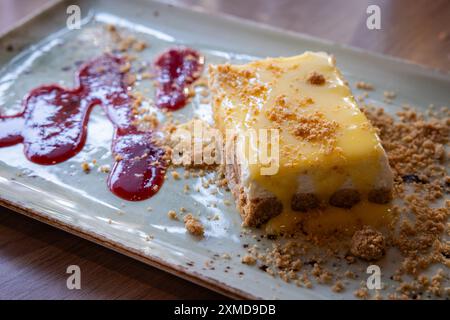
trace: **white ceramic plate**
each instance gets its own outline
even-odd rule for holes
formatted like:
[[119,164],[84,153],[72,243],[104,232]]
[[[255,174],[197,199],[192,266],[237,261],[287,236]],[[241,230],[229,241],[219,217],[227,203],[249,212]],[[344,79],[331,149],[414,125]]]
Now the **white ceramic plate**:
[[[0,203],[22,213],[83,237],[232,297],[305,299],[318,298],[352,298],[351,286],[344,294],[335,294],[327,287],[316,285],[313,290],[303,289],[269,276],[257,268],[243,265],[240,258],[246,252],[242,245],[255,243],[253,237],[241,234],[241,220],[233,206],[223,206],[223,199],[232,200],[229,193],[220,192],[214,195],[202,187],[199,178],[187,180],[191,188],[200,187],[200,192],[183,193],[184,180],[176,181],[169,179],[157,195],[143,202],[125,202],[110,193],[106,185],[106,175],[95,170],[88,174],[81,172],[81,161],[96,159],[101,164],[111,164],[110,148],[112,127],[97,107],[89,123],[87,145],[76,157],[55,166],[40,166],[25,160],[21,145],[0,149]],[[149,62],[164,49],[180,43],[202,51],[208,63],[221,62],[244,62],[258,57],[295,55],[306,50],[326,51],[335,55],[339,66],[350,81],[363,80],[373,83],[377,87],[399,92],[395,104],[409,103],[418,106],[425,106],[429,104],[444,105],[449,103],[450,79],[446,76],[411,64],[291,33],[227,17],[220,17],[156,2],[140,0],[116,1],[89,0],[81,1],[58,1],[38,15],[26,21],[0,39],[2,48],[10,43],[24,50],[20,53],[4,51],[0,52],[0,112],[9,114],[20,110],[20,101],[27,92],[38,85],[57,82],[67,86],[72,86],[76,61],[89,59],[103,52],[108,43],[102,32],[105,23],[117,23],[152,46],[140,54],[140,59]],[[206,238],[199,240],[186,233],[183,223],[168,219],[166,211],[182,207],[199,215],[206,228]],[[195,114],[207,119],[211,118],[209,106],[201,103],[199,98],[195,98],[190,105],[175,114],[180,120],[188,119]],[[69,31],[65,27],[67,5],[75,3],[80,5],[84,19],[82,29]],[[382,106],[382,89],[373,93],[370,98]],[[381,262],[388,271],[393,256],[388,256]],[[224,253],[231,254],[231,261],[218,258]],[[150,83],[141,82],[142,87],[151,88]],[[391,110],[397,108],[394,104],[387,107]],[[219,220],[209,219],[218,214]],[[259,245],[271,245],[263,241]]]

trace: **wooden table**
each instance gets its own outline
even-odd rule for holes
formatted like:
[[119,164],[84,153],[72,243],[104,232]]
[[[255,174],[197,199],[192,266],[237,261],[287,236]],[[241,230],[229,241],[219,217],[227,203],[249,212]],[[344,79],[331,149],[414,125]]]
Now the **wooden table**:
[[[215,299],[224,297],[215,293],[66,233],[24,217],[0,207],[0,299]],[[378,1],[348,0],[333,1],[317,0],[263,0],[259,1],[221,0],[206,1],[184,0],[186,4],[201,5],[208,11],[226,13],[296,31],[402,58],[448,72],[450,71],[450,2],[446,0],[422,0],[410,1],[406,0]],[[0,0],[0,32],[47,1],[43,0]],[[68,290],[66,286],[66,267],[73,264],[80,265],[82,272],[82,290]],[[381,30],[371,31],[366,28],[366,7],[373,2],[381,7]]]

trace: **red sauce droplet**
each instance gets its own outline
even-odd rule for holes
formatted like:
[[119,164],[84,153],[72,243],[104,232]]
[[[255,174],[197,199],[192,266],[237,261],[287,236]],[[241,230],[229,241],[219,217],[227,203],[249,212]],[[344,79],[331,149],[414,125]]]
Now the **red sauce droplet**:
[[164,153],[163,150],[152,143],[152,137],[151,133],[147,133],[127,131],[123,133],[117,131],[113,141],[113,152],[116,156],[117,160],[108,178],[108,185],[113,192],[118,196],[122,198],[134,201],[146,199],[154,195],[159,189],[164,181],[165,164],[163,160]]
[[187,90],[191,84],[199,78],[202,72],[204,63],[204,58],[197,52],[188,48],[174,48],[167,51],[159,56],[154,63],[157,74],[156,105],[160,108],[171,110],[176,110],[181,108],[186,104],[189,97]]
[[[118,57],[106,54],[83,65],[78,72],[78,86],[73,89],[67,89],[57,85],[42,86],[31,91],[24,101],[22,113],[12,116],[0,116],[0,147],[23,143],[25,156],[32,162],[44,165],[50,165],[62,162],[76,155],[84,146],[87,135],[87,124],[91,110],[96,105],[101,105],[115,128],[112,146],[112,150],[116,161],[108,177],[108,186],[113,193],[124,199],[134,201],[147,199],[156,193],[162,187],[166,166],[163,149],[155,144],[152,131],[141,131],[133,124],[135,119],[131,106],[133,101],[128,94],[123,72],[121,71],[124,61]],[[200,76],[203,66],[203,59],[196,51],[186,48],[171,49],[159,56],[155,63],[158,71],[157,100],[158,107],[173,110],[183,107],[187,102],[188,96],[184,90]]]

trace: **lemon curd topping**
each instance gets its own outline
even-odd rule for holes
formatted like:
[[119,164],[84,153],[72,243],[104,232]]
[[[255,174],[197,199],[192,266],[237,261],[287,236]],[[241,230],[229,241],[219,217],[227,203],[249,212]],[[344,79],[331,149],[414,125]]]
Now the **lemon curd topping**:
[[323,234],[332,233],[337,231],[350,236],[361,227],[365,225],[371,226],[375,228],[381,228],[388,225],[394,221],[394,215],[389,204],[377,204],[366,201],[357,204],[350,209],[343,209],[330,206],[322,209],[312,210],[306,213],[302,213],[294,212],[288,209],[279,215],[273,218],[265,224],[264,229],[267,234],[275,234],[291,233],[299,230],[300,227],[303,232],[310,234]]
[[[296,192],[312,192],[320,199],[325,201],[337,190],[349,187],[356,189],[366,198],[369,191],[375,188],[386,173],[386,156],[374,129],[358,106],[349,87],[336,67],[333,57],[323,53],[307,52],[301,55],[287,58],[270,58],[253,62],[243,65],[222,65],[210,66],[210,82],[212,87],[215,122],[221,131],[234,130],[239,134],[243,134],[250,129],[278,129],[279,135],[278,171],[271,175],[261,174],[261,168],[267,165],[260,162],[246,164],[248,180],[256,183],[283,202],[283,213],[271,220],[282,219],[290,213],[290,201]],[[299,216],[298,212],[291,214]]]

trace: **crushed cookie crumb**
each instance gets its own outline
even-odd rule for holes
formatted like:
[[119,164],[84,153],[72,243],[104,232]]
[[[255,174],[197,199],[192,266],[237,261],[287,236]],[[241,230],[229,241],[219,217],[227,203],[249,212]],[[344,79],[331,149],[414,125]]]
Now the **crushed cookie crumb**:
[[99,167],[98,170],[99,172],[104,173],[108,173],[112,170],[111,169],[110,165],[103,165]]
[[178,220],[178,218],[177,213],[173,210],[169,210],[168,213],[168,217],[173,220]]
[[368,261],[380,259],[384,254],[386,245],[384,237],[382,233],[368,226],[364,226],[362,229],[355,232],[352,238],[351,253],[357,257],[361,258]]
[[241,261],[243,264],[252,265],[256,264],[256,259],[253,257],[249,255],[245,255],[241,260]]
[[204,234],[204,228],[202,224],[198,219],[194,218],[192,214],[187,214],[184,218],[185,227],[187,231],[193,235],[198,236],[203,236]]
[[374,86],[371,84],[367,82],[361,81],[359,81],[355,83],[357,89],[363,90],[370,91],[374,90]]
[[230,260],[231,258],[231,257],[228,253],[224,253],[222,256],[223,259]]
[[143,41],[135,41],[132,46],[132,49],[138,52],[140,52],[144,50],[148,47],[147,43]]
[[324,85],[326,81],[325,77],[323,75],[316,72],[313,72],[308,75],[307,82],[313,85]]
[[176,180],[179,180],[180,178],[180,176],[178,172],[176,171],[172,171],[171,173],[172,177]]
[[81,167],[82,169],[85,173],[89,173],[91,169],[91,168],[88,162],[85,161],[81,163]]
[[383,94],[386,99],[388,99],[392,100],[396,98],[397,94],[393,91],[384,91]]
[[367,299],[369,296],[368,290],[365,288],[361,288],[355,291],[354,292],[354,296],[360,299]]
[[345,288],[342,282],[340,281],[336,281],[332,288],[332,291],[336,293],[340,293],[344,291]]

